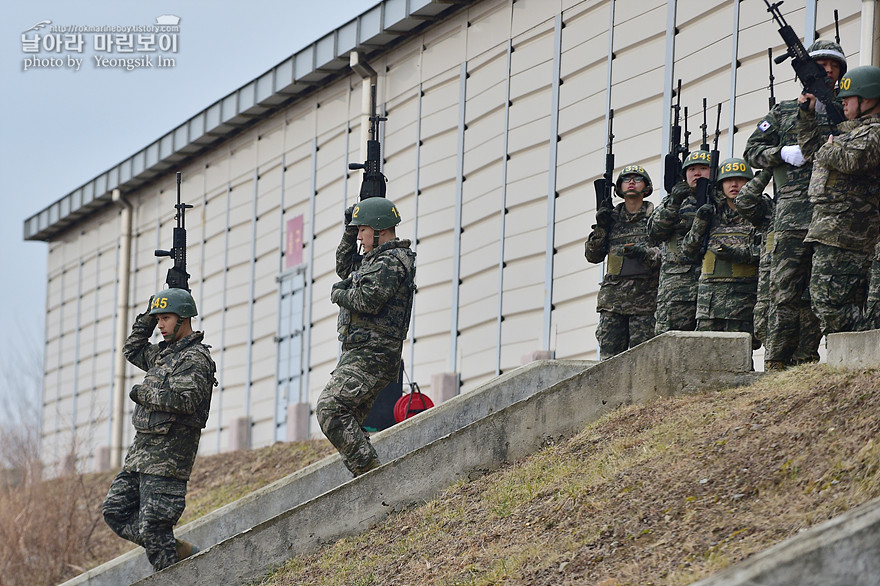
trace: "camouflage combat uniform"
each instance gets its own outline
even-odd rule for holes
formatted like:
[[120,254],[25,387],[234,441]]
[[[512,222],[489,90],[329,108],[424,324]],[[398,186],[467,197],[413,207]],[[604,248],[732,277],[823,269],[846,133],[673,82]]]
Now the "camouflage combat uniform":
[[[585,243],[585,256],[590,263],[600,263],[608,255],[606,273],[601,284],[598,299],[599,324],[595,335],[599,343],[601,360],[607,359],[654,337],[657,290],[661,258],[659,249],[649,245],[647,234],[647,220],[655,207],[650,202],[644,201],[639,211],[634,214],[628,213],[624,203],[618,204],[614,211],[615,222],[609,231],[600,226],[595,226]],[[624,244],[634,244],[625,251]]]
[[805,241],[814,245],[813,272],[810,282],[810,292],[813,308],[820,320],[823,333],[853,331],[861,327],[869,269],[880,229],[880,215],[878,208],[880,197],[880,116],[872,115],[843,122],[838,125],[839,135],[829,144],[813,111],[800,111],[798,124],[799,142],[805,156],[812,156],[814,163],[809,189],[809,194],[813,209],[812,220]]
[[334,286],[330,301],[340,306],[337,327],[342,345],[341,357],[317,403],[316,414],[322,431],[340,453],[346,466],[353,474],[358,475],[379,465],[377,454],[361,426],[381,390],[390,382],[398,378],[403,341],[406,337],[409,326],[414,288],[416,254],[410,248],[410,240],[393,239],[366,253],[361,261],[354,261],[357,232],[349,228],[345,231],[336,252],[336,272],[343,281]]
[[751,223],[760,235],[760,258],[758,268],[758,280],[756,301],[753,313],[754,321],[754,336],[758,342],[766,344],[767,328],[767,321],[770,299],[770,268],[774,235],[773,228],[775,205],[774,201],[763,193],[764,189],[772,177],[771,171],[765,169],[743,187],[736,196],[735,201],[738,213]]
[[144,547],[150,563],[157,572],[178,561],[175,540],[172,529],[184,510],[187,484],[198,449],[201,431],[207,422],[216,367],[210,355],[209,347],[202,343],[204,332],[194,332],[173,343],[150,344],[149,339],[157,323],[156,317],[145,313],[138,316],[122,351],[129,362],[147,372],[143,382],[132,387],[129,396],[136,403],[132,419],[136,434],[126,456],[123,469],[112,483],[102,508],[105,521],[119,536]]
[[710,219],[703,219],[699,210],[690,229],[681,242],[681,251],[690,258],[698,257],[705,241],[707,230],[709,235],[699,277],[696,315],[698,331],[712,331],[745,332],[753,335],[753,309],[756,301],[759,257],[759,243],[754,226],[724,201],[724,196],[716,193],[713,203],[706,204],[706,208],[714,208]]
[[880,329],[880,241],[875,248],[873,259],[870,270],[869,286],[863,323],[860,326],[859,330],[865,330]]
[[690,229],[696,210],[695,190],[682,180],[673,189],[673,194],[685,197],[680,204],[670,195],[663,199],[648,219],[648,235],[653,242],[662,242],[662,262],[660,272],[658,289],[655,332],[659,334],[672,330],[693,331],[696,327],[697,284],[700,273],[700,258],[688,258],[680,249],[680,241]]
[[[807,193],[812,169],[810,160],[798,167],[785,163],[780,154],[783,146],[798,144],[796,127],[799,108],[797,100],[788,100],[779,103],[764,117],[748,140],[743,156],[750,165],[763,169],[772,169],[777,190],[770,261],[770,304],[768,317],[765,360],[785,365],[801,361],[818,361],[818,344],[821,338],[819,323],[810,306],[809,287],[811,268],[812,246],[804,242],[812,214],[812,207]],[[819,114],[818,122],[827,136],[830,131],[826,114]]]

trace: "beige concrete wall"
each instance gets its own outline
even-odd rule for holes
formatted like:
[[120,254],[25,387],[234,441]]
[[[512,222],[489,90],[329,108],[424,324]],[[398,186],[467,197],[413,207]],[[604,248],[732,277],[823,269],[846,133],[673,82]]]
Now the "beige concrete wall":
[[[709,99],[709,125],[714,132],[715,103],[722,103],[721,156],[740,155],[746,140],[767,109],[767,44],[779,55],[782,43],[762,3],[707,0],[616,2],[611,88],[608,84],[609,0],[482,0],[402,43],[370,63],[378,73],[378,102],[388,112],[383,144],[389,196],[396,201],[403,217],[398,235],[415,240],[419,257],[414,327],[403,353],[407,368],[428,394],[433,373],[460,371],[463,393],[518,364],[525,353],[552,349],[558,358],[595,359],[596,295],[603,267],[586,263],[582,253],[596,203],[591,182],[603,172],[607,91],[612,94],[617,169],[631,162],[645,165],[655,183],[654,203],[662,198],[663,133],[670,114],[664,110],[668,14],[675,6],[674,79],[683,78],[682,105],[689,106],[692,149],[700,143],[701,98]],[[347,171],[348,161],[361,161],[361,79],[354,74],[330,83],[182,167],[184,200],[195,206],[187,215],[191,283],[219,372],[211,413],[200,447],[203,454],[230,449],[232,423],[243,415],[252,418],[251,443],[255,448],[275,441],[277,307],[283,229],[288,219],[304,216],[303,256],[313,286],[306,296],[308,359],[301,396],[314,404],[338,357],[334,306],[328,302],[343,209],[357,198],[361,173]],[[43,455],[48,464],[61,461],[75,431],[83,468],[92,468],[97,449],[108,444],[118,237],[118,210],[97,214],[49,244]],[[134,207],[131,294],[128,323],[163,281],[170,260],[157,261],[152,251],[170,246],[175,193],[173,168],[159,181],[127,195]],[[841,34],[851,66],[859,65],[860,0],[840,0]],[[550,323],[545,320],[549,190],[556,188]],[[792,98],[799,90],[787,63],[775,67],[777,98]],[[729,153],[733,45],[737,6],[739,11],[733,150]],[[557,132],[552,130],[556,19],[561,13]],[[799,35],[803,32],[806,1],[786,0],[782,10]],[[820,37],[833,37],[831,9],[821,4],[816,15]],[[551,186],[550,160],[556,152],[555,186]],[[142,375],[128,366],[128,385]],[[312,416],[311,434],[321,434]],[[462,89],[462,62],[468,72]]]

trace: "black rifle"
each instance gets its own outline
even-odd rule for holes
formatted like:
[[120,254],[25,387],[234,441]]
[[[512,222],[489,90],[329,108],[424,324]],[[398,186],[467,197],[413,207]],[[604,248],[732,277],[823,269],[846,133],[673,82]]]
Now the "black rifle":
[[381,170],[381,145],[379,141],[379,123],[388,119],[377,115],[376,108],[376,85],[371,85],[371,114],[369,118],[370,124],[370,137],[367,142],[367,159],[363,164],[357,163],[349,163],[349,170],[363,169],[364,173],[361,185],[359,197],[361,201],[373,197],[386,197],[386,179]]
[[696,204],[698,209],[705,204],[710,202],[710,199],[714,193],[717,182],[718,164],[718,159],[720,155],[718,149],[718,144],[720,133],[721,104],[719,102],[717,110],[717,117],[713,148],[710,152],[710,158],[709,162],[710,172],[709,178],[701,177],[697,180],[696,195]]
[[702,102],[703,104],[703,122],[701,126],[700,126],[702,134],[702,142],[700,146],[700,150],[708,152],[709,148],[707,132],[707,98],[704,97]]
[[690,137],[690,133],[688,129],[688,109],[685,105],[684,109],[684,118],[683,122],[684,128],[684,136],[682,144],[680,148],[681,158],[682,165],[689,154]]
[[190,276],[186,271],[186,243],[185,210],[194,206],[181,203],[181,172],[176,172],[177,188],[177,203],[174,207],[177,211],[175,217],[177,224],[173,231],[173,247],[169,250],[155,250],[154,255],[158,257],[167,256],[172,258],[174,262],[173,267],[168,270],[166,278],[166,283],[169,288],[177,288],[189,291],[188,280]]
[[614,162],[613,145],[613,140],[614,136],[612,131],[613,115],[613,109],[609,110],[608,129],[608,134],[606,146],[605,165],[605,171],[602,177],[594,181],[594,185],[596,196],[596,206],[597,212],[601,207],[613,208],[612,199]]
[[[770,93],[768,101],[771,112],[776,105],[776,101],[774,93],[774,82],[775,78],[773,74],[773,63],[772,48],[768,48],[769,72],[769,91]],[[773,185],[773,201],[776,202],[778,198],[778,189],[775,179]]]
[[[811,57],[790,25],[786,22],[779,9],[783,0],[770,4],[769,0],[764,0],[770,13],[780,27],[779,32],[787,47],[786,53],[775,58],[777,65],[791,56],[791,64],[797,77],[804,87],[803,92],[811,94],[825,106],[829,120],[836,125],[846,120],[841,108],[834,101],[834,83],[823,68]],[[805,102],[801,107],[809,108]]]
[[[679,160],[679,155],[688,148],[682,146],[681,142],[682,136],[682,130],[680,122],[680,116],[681,108],[680,104],[681,92],[681,81],[679,78],[675,92],[676,102],[672,106],[672,123],[670,129],[670,135],[669,150],[665,157],[664,166],[664,187],[667,193],[671,192],[676,183],[681,180],[682,172],[681,168],[683,160]],[[686,107],[685,109],[685,126],[687,122]]]
[[[722,104],[719,103],[717,109],[717,116],[713,147],[710,153],[710,162],[709,160],[710,173],[709,178],[700,177],[697,181],[696,201],[697,209],[710,202],[710,198],[714,195],[717,183],[717,179],[720,153],[719,154],[718,145],[720,134],[720,121]],[[711,225],[706,230],[702,247],[702,251],[705,253],[707,248],[710,235]]]
[[771,110],[775,107],[776,103],[774,92],[774,82],[775,78],[773,74],[773,63],[772,48],[768,48],[769,72],[769,109]]
[[839,25],[838,10],[834,9],[833,13],[835,25],[835,41],[839,46],[840,44]]

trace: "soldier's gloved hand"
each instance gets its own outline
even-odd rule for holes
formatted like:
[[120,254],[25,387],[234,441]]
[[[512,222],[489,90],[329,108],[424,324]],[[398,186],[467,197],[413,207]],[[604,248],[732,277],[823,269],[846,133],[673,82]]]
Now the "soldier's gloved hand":
[[345,224],[345,228],[346,232],[351,233],[357,233],[357,227],[351,225],[353,214],[354,209],[357,204],[353,204],[346,209],[344,213]]
[[720,243],[712,247],[712,250],[719,259],[726,260],[738,263],[746,264],[752,261],[751,253],[747,247],[736,246],[723,243]]
[[129,396],[132,401],[138,404],[142,404],[140,399],[138,393],[142,385],[136,384],[130,389]]
[[765,188],[772,178],[772,170],[768,168],[766,169],[762,169],[756,176],[756,180],[762,184]]
[[150,312],[153,308],[153,303],[155,299],[155,295],[151,295],[150,300],[149,298],[148,306],[145,311],[140,317],[138,321],[142,321],[153,328],[158,324],[158,319],[156,315],[150,315]]
[[613,208],[601,207],[597,210],[596,217],[597,226],[609,231],[615,222]]
[[333,284],[331,292],[331,302],[336,304],[343,291],[347,290],[351,285],[352,280],[350,276],[344,280]]
[[642,260],[646,257],[647,253],[647,249],[646,245],[642,244],[629,243],[624,245],[622,253],[624,257],[633,258],[638,260]]
[[796,167],[802,166],[806,161],[798,145],[790,145],[781,147],[780,154],[781,158],[787,163]]
[[707,203],[702,206],[697,210],[696,214],[696,218],[704,222],[710,222],[714,214],[714,208],[712,204]]
[[674,203],[680,206],[685,199],[690,195],[691,191],[690,187],[684,182],[680,182],[673,188],[670,194],[670,200]]

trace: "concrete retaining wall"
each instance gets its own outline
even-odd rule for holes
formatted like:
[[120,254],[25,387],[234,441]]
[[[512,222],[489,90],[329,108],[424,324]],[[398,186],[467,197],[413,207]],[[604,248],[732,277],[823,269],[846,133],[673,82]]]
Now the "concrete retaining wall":
[[827,362],[830,366],[853,368],[873,368],[880,367],[880,329],[863,332],[839,333],[827,335],[827,347],[828,357]]
[[875,586],[880,582],[880,499],[875,499],[798,535],[694,585],[701,586]]
[[[591,366],[595,361],[561,361],[537,361],[508,372],[468,393],[454,398],[373,436],[372,441],[382,462],[388,462],[433,441]],[[195,543],[204,549],[316,497],[350,480],[351,476],[338,455],[332,455],[175,530],[177,536]],[[132,583],[149,575],[153,572],[141,547],[67,581],[63,586],[84,585],[115,586]]]
[[146,579],[138,584],[240,584],[256,579],[296,554],[307,552],[343,536],[362,532],[394,511],[431,498],[453,483],[496,469],[505,462],[516,460],[538,451],[551,438],[565,438],[577,433],[588,423],[621,406],[665,396],[744,383],[752,380],[750,336],[741,333],[669,332],[634,349],[559,382],[538,393],[491,414],[452,433],[277,516]]

